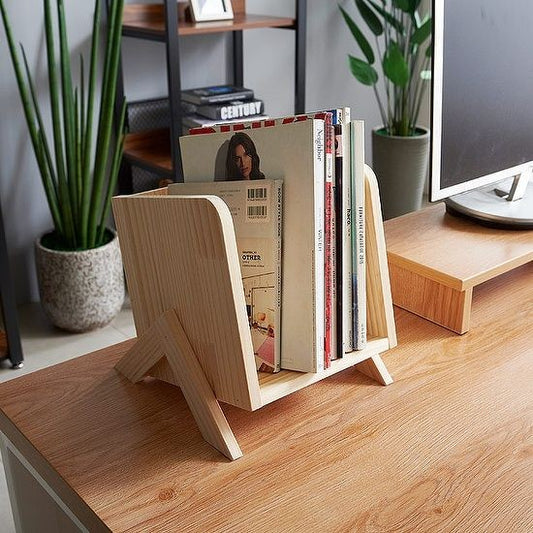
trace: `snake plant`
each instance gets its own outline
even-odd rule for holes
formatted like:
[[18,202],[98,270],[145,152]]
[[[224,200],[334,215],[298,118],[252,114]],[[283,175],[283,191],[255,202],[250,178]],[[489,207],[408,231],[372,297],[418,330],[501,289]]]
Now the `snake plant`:
[[[355,5],[361,18],[375,38],[375,50],[371,45],[363,33],[362,28],[344,8],[339,5],[340,10],[347,25],[364,57],[363,59],[349,55],[349,67],[354,77],[362,84],[373,87],[384,126],[383,133],[387,135],[412,136],[417,134],[417,121],[427,81],[430,77],[432,19],[428,12],[422,17],[418,11],[422,0],[355,0]],[[376,57],[380,60],[383,77],[383,85],[378,87],[379,75],[375,67]]]
[[[113,131],[114,113],[120,53],[122,18],[124,0],[113,0],[109,8],[106,38],[101,40],[101,0],[95,0],[89,69],[85,74],[83,55],[80,56],[78,86],[74,85],[66,22],[64,0],[56,0],[53,8],[50,0],[43,0],[45,37],[50,101],[51,131],[46,131],[36,92],[36,87],[23,45],[17,50],[4,0],[0,0],[0,10],[16,79],[32,144],[54,225],[54,231],[44,245],[51,248],[66,250],[83,250],[98,247],[109,240],[106,223],[116,183],[123,149],[126,105],[123,101],[116,136]],[[103,77],[100,91],[97,86],[97,74],[103,61]]]

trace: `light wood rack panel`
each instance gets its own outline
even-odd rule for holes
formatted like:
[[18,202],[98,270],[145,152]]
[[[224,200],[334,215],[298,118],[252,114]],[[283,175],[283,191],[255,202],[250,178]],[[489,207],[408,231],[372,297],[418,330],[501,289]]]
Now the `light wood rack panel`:
[[117,369],[133,382],[141,381],[147,374],[180,386],[204,439],[232,460],[240,457],[242,453],[218,403],[220,401],[251,411],[352,366],[385,386],[393,381],[379,355],[397,345],[379,195],[375,176],[370,168],[366,166],[366,230],[368,343],[364,350],[351,352],[332,362],[331,367],[318,373],[303,373],[284,370],[276,374],[260,374],[256,373],[232,218],[229,209],[221,199],[213,196],[175,196],[167,194],[167,188],[113,199],[113,208],[118,231],[138,338],[137,342],[117,365]]

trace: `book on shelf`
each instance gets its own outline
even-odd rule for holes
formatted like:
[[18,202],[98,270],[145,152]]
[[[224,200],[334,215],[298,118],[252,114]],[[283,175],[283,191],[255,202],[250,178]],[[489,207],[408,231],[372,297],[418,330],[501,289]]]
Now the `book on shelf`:
[[230,120],[212,119],[202,116],[198,114],[193,114],[191,115],[184,115],[182,118],[182,122],[183,126],[190,128],[202,128],[214,126],[219,125],[217,124],[241,123],[245,121],[252,121],[266,119],[269,117],[264,115],[245,117]]
[[179,195],[214,195],[220,197],[227,205],[232,215],[240,264],[247,311],[257,370],[263,372],[276,372],[280,371],[281,305],[281,293],[282,199],[282,180],[264,179],[260,180],[247,180],[176,183],[169,185],[167,193]]
[[352,225],[352,267],[353,271],[352,294],[353,322],[353,349],[362,350],[366,345],[366,262],[365,239],[365,202],[364,149],[364,122],[360,120],[354,120],[350,122],[351,138],[351,161],[352,191],[351,199]]
[[199,105],[212,104],[231,101],[234,100],[250,99],[254,97],[254,93],[253,90],[242,87],[238,87],[231,85],[219,85],[215,86],[212,86],[185,90],[181,91],[181,100]]
[[195,113],[202,116],[216,120],[221,121],[240,119],[246,119],[250,117],[256,117],[264,114],[264,105],[263,101],[256,99],[245,100],[243,99],[235,99],[228,102],[220,104],[213,104],[196,106]]
[[283,179],[283,225],[281,341],[281,368],[305,372],[316,372],[322,370],[324,366],[324,120],[286,117],[281,119],[221,125],[191,130],[192,135],[180,137],[184,182],[237,180],[242,179],[259,180],[264,178]]

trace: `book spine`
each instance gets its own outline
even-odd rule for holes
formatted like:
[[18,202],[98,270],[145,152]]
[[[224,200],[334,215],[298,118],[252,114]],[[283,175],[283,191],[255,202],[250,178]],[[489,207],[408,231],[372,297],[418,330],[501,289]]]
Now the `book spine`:
[[352,249],[351,236],[352,224],[351,201],[351,166],[350,161],[351,157],[350,138],[350,108],[344,108],[341,119],[342,139],[341,143],[342,151],[342,176],[341,205],[341,226],[342,270],[342,306],[341,310],[342,316],[342,352],[347,353],[353,351],[353,319],[352,296]]
[[342,211],[342,166],[343,162],[342,153],[342,127],[340,123],[339,111],[337,111],[336,121],[334,125],[335,140],[334,145],[335,154],[334,163],[334,207],[335,211],[333,219],[334,237],[335,243],[333,264],[334,266],[334,306],[335,328],[335,337],[332,344],[332,359],[342,357],[343,353],[343,326],[342,322],[343,312],[343,300],[342,296],[343,290],[342,265],[343,250],[342,247],[342,232],[341,230],[343,222]]
[[325,273],[324,277],[325,293],[325,327],[324,346],[325,368],[331,367],[332,351],[333,325],[333,287],[334,283],[333,270],[333,255],[334,251],[333,228],[334,204],[333,189],[333,152],[334,130],[332,123],[332,117],[331,113],[327,113],[325,120],[325,174],[324,203],[325,207],[324,230],[324,240],[325,258],[324,269]]
[[324,120],[316,119],[313,122],[314,169],[314,236],[313,273],[313,293],[314,337],[313,372],[324,370],[324,336],[325,314],[324,261],[324,201],[325,179],[325,129]]
[[241,100],[253,98],[254,94],[252,90],[244,89],[239,91],[225,93],[221,94],[205,95],[196,94],[193,92],[182,91],[181,95],[181,99],[194,104],[201,105],[215,104],[225,102],[229,102],[233,100]]
[[260,100],[236,101],[234,98],[233,100],[224,105],[207,105],[197,106],[196,113],[203,116],[217,120],[232,120],[260,115],[264,112],[264,103]]
[[362,350],[366,345],[366,264],[365,241],[365,214],[364,181],[364,122],[360,120],[351,121],[351,129],[352,193],[352,253],[353,277],[352,288],[353,310],[353,346],[355,350]]

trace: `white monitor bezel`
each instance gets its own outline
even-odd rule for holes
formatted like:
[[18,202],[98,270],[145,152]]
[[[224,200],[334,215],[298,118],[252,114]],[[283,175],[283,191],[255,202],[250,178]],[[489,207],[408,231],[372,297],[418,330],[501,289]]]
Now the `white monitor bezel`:
[[444,47],[444,0],[433,0],[433,22],[434,26],[433,39],[433,58],[431,112],[431,133],[432,137],[431,148],[430,201],[434,202],[458,194],[521,174],[531,168],[532,162],[527,162],[489,174],[484,175],[449,187],[441,188],[440,180],[441,176],[442,134],[443,73]]

